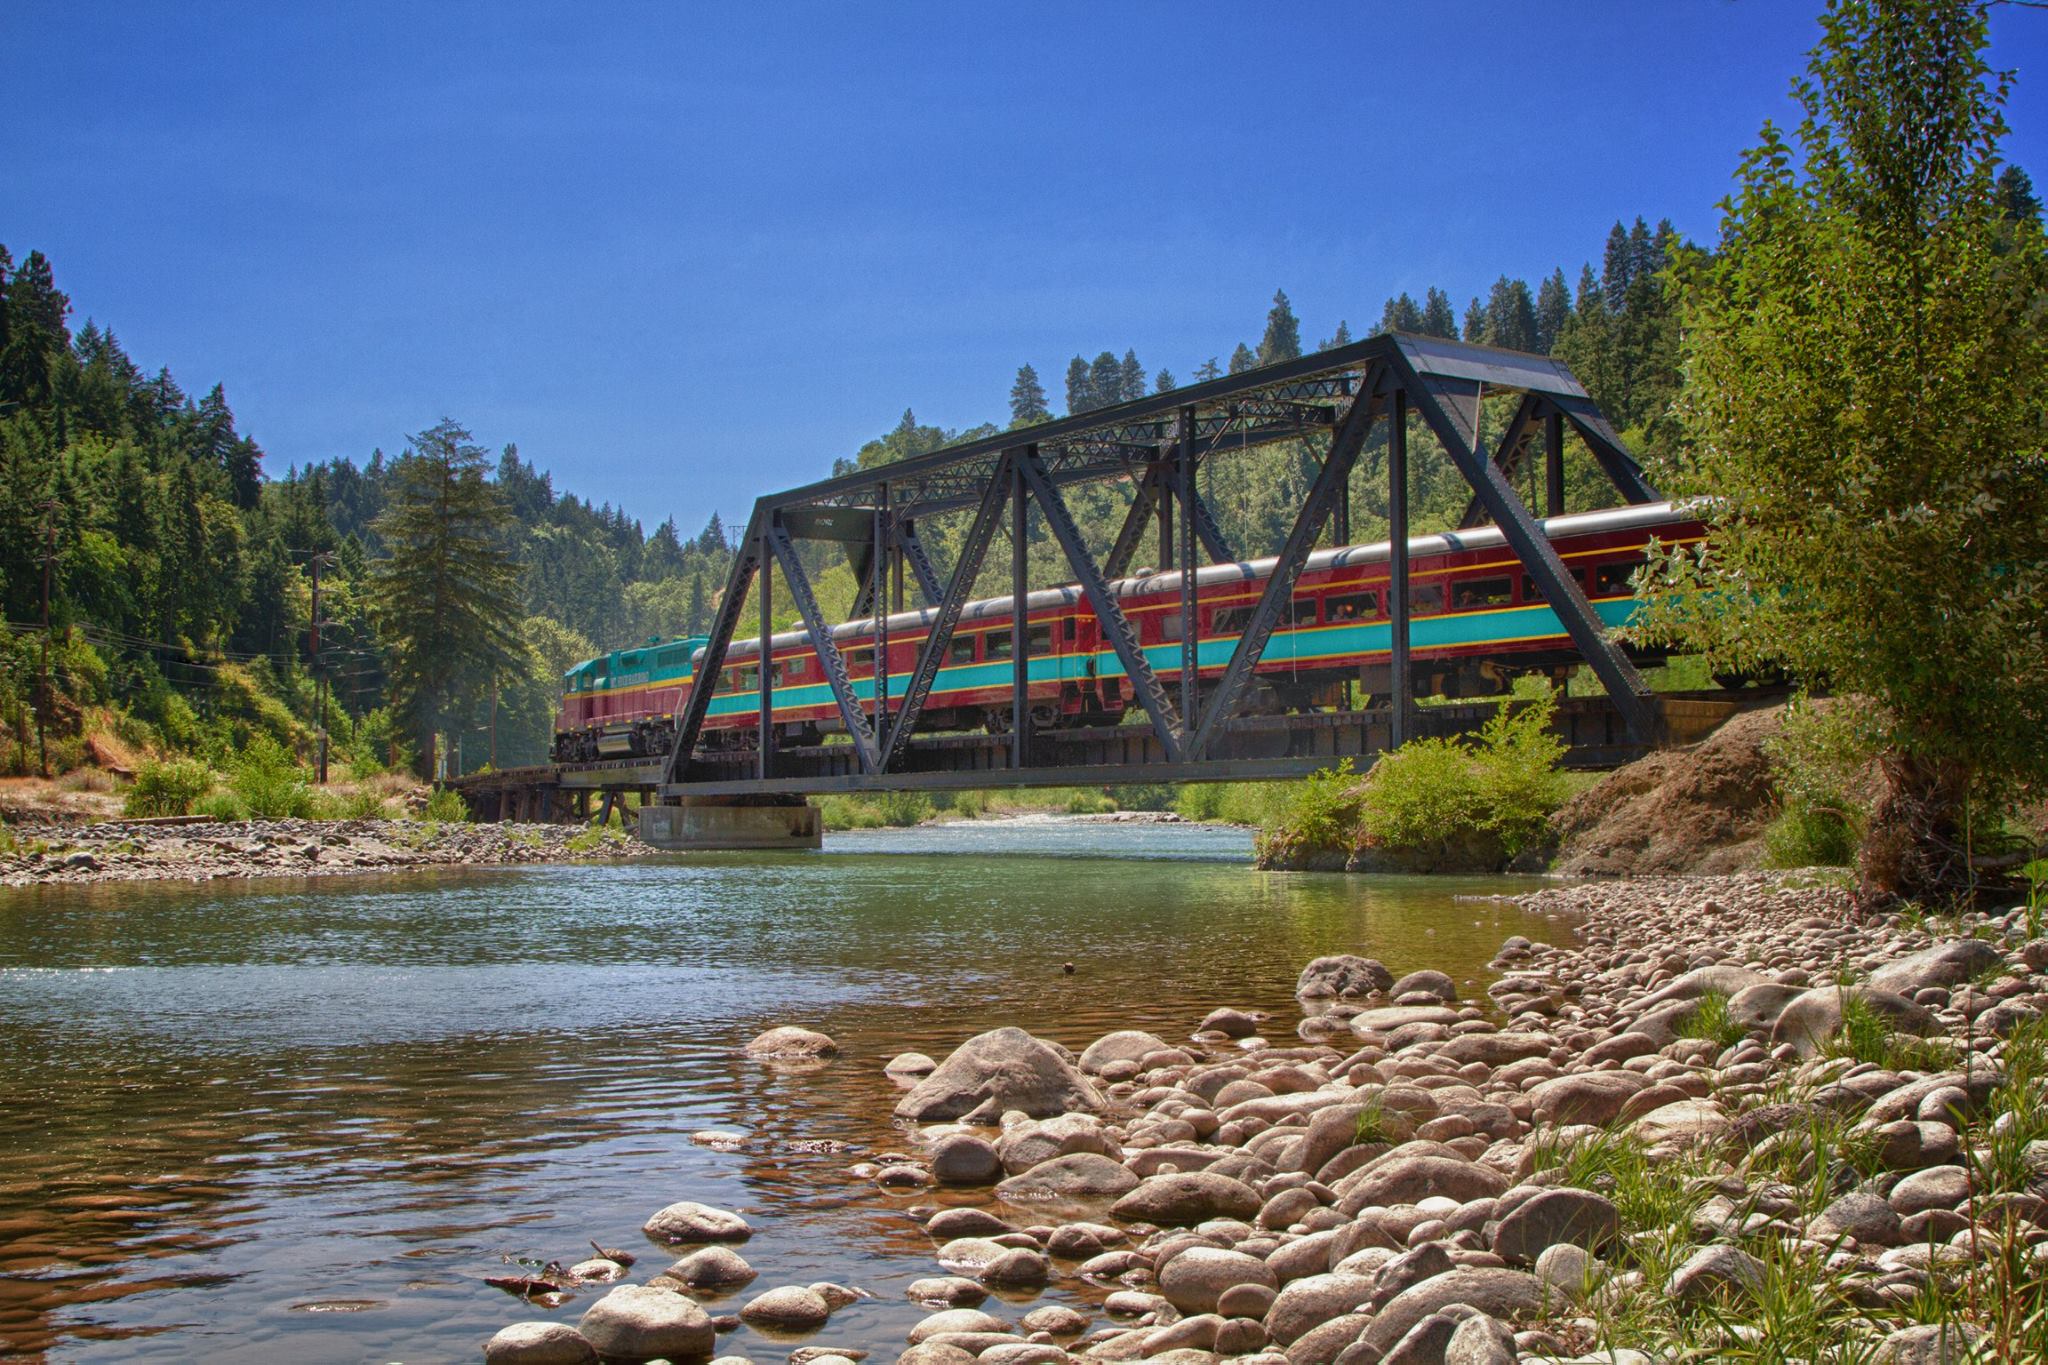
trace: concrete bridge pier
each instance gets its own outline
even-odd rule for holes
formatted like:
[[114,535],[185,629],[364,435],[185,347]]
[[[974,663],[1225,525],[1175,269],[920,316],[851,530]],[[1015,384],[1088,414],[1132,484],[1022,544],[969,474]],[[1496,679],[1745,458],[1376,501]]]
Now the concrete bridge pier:
[[822,846],[821,812],[802,797],[766,796],[685,797],[679,804],[649,804],[638,810],[637,838],[662,851],[700,851],[760,849],[816,849]]

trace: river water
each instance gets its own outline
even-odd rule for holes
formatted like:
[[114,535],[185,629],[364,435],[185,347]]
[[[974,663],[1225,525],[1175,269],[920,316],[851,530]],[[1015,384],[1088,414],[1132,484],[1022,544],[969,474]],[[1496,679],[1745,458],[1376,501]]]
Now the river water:
[[[745,1294],[707,1304],[718,1313],[771,1286],[834,1280],[874,1292],[802,1343],[742,1330],[720,1346],[768,1362],[811,1342],[895,1350],[923,1311],[903,1297],[910,1279],[941,1273],[905,1208],[935,1196],[888,1194],[847,1172],[868,1154],[909,1146],[888,1115],[900,1091],[880,1071],[896,1051],[944,1053],[973,1032],[1013,1023],[1076,1048],[1123,1026],[1182,1039],[1217,1004],[1274,1011],[1269,1037],[1291,1038],[1299,966],[1323,952],[1362,951],[1401,971],[1432,965],[1476,986],[1502,938],[1564,931],[1507,903],[1454,898],[1529,888],[1526,880],[1442,881],[1254,872],[1244,831],[1192,825],[1106,825],[1046,817],[831,836],[822,854],[661,857],[627,863],[192,886],[137,884],[0,892],[0,1353],[70,1359],[475,1360],[493,1330],[532,1315],[574,1321],[601,1288],[546,1311],[483,1284],[512,1258],[577,1260],[591,1239],[638,1252],[637,1280],[673,1258],[637,1232],[649,1213],[682,1198],[742,1211],[757,1230],[742,1252],[762,1275]],[[782,1022],[825,1029],[844,1052],[819,1071],[776,1071],[736,1055],[749,1037]],[[693,1144],[691,1133],[715,1127],[748,1135],[736,1152]],[[1101,1294],[1067,1279],[1042,1298],[1084,1305]]]

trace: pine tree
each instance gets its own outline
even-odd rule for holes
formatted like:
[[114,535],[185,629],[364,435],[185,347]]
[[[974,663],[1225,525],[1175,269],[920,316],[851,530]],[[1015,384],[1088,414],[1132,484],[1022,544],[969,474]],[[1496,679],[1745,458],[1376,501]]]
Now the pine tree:
[[1537,293],[1534,316],[1535,334],[1535,349],[1542,354],[1550,354],[1554,349],[1571,312],[1570,295],[1562,267],[1544,280]]
[[1105,407],[1121,401],[1123,374],[1122,366],[1113,352],[1106,350],[1098,355],[1090,367],[1088,408],[1093,409]]
[[1176,381],[1170,370],[1162,367],[1157,373],[1154,381],[1156,393],[1165,393],[1176,387]]
[[1051,416],[1045,391],[1034,368],[1028,363],[1018,369],[1009,397],[1012,428],[1046,422]]
[[1094,407],[1090,369],[1087,361],[1077,354],[1070,361],[1066,378],[1066,409],[1069,416],[1078,415]]
[[[2009,164],[2001,172],[1996,183],[1995,197],[2002,217],[2009,223],[2039,222],[2042,212],[2042,203],[2028,174],[2016,164]],[[0,263],[4,263],[4,252],[0,252]]]
[[1348,327],[1348,323],[1341,319],[1334,335],[1320,344],[1317,350],[1329,350],[1339,346],[1348,345],[1352,339]]
[[1628,287],[1631,281],[1634,258],[1630,249],[1627,229],[1618,220],[1610,231],[1604,251],[1601,279],[1605,303],[1609,313],[1618,314],[1626,308]]
[[1119,393],[1120,401],[1134,401],[1146,396],[1147,388],[1145,372],[1133,349],[1128,349],[1121,363]]
[[[1658,237],[1652,234],[1644,219],[1639,215],[1630,229],[1628,243],[1630,262],[1630,282],[1651,279],[1663,270],[1665,262],[1658,244]],[[1662,230],[1668,232],[1670,225],[1667,219],[1662,225]]]
[[724,554],[728,549],[726,533],[718,512],[714,509],[705,527],[696,539],[696,546],[700,554],[711,556]]
[[1229,362],[1228,372],[1233,375],[1242,373],[1256,366],[1258,362],[1254,353],[1243,343],[1239,343],[1233,352]]
[[1379,332],[1420,332],[1425,330],[1423,313],[1409,294],[1405,291],[1397,296],[1388,299],[1384,305],[1379,328]]
[[1420,330],[1425,335],[1455,340],[1458,334],[1456,319],[1450,299],[1444,291],[1433,286],[1426,293]]
[[1257,352],[1256,363],[1262,365],[1298,358],[1301,354],[1300,328],[1284,290],[1277,290],[1268,316],[1265,331]]
[[1502,275],[1492,287],[1486,307],[1484,339],[1488,345],[1524,352],[1537,350],[1537,328],[1534,303],[1526,282]]
[[1463,329],[1463,339],[1468,342],[1477,343],[1483,341],[1487,328],[1487,320],[1485,307],[1475,295],[1470,301],[1464,316]]
[[517,603],[520,569],[503,545],[513,518],[496,488],[485,479],[486,457],[465,429],[446,419],[412,438],[411,447],[393,468],[390,503],[376,528],[388,551],[375,567],[378,631],[385,644],[394,704],[410,721],[423,757],[431,754],[433,737],[464,696],[524,667]]
[[704,578],[702,572],[691,576],[689,597],[685,613],[684,634],[694,635],[707,632],[709,625]]
[[1597,310],[1604,310],[1605,304],[1604,296],[1590,263],[1583,265],[1573,307],[1574,314],[1580,316],[1588,315]]
[[40,251],[31,251],[9,278],[6,291],[7,338],[5,351],[0,353],[0,404],[47,405],[54,395],[55,367],[69,352],[71,341],[67,323],[70,307],[69,297],[56,288],[51,264]]
[[1205,383],[1216,379],[1222,376],[1223,372],[1218,363],[1217,358],[1212,356],[1195,369],[1193,376],[1193,383]]

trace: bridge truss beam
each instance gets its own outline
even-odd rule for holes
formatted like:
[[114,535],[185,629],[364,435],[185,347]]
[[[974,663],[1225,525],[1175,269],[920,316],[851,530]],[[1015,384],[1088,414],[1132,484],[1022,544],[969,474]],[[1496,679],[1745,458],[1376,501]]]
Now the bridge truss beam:
[[[1569,369],[1552,359],[1399,332],[760,498],[734,563],[688,705],[680,716],[663,783],[667,794],[682,798],[714,777],[698,753],[708,704],[750,588],[765,594],[770,566],[780,567],[809,643],[823,663],[861,785],[894,781],[998,525],[1007,519],[1011,550],[1013,694],[1007,748],[1013,773],[1033,757],[1025,683],[1030,639],[1024,618],[1027,515],[1034,501],[1148,721],[1153,747],[1134,778],[1152,780],[1151,761],[1179,774],[1233,764],[1219,738],[1231,729],[1308,558],[1333,520],[1339,540],[1348,539],[1352,474],[1379,421],[1388,419],[1389,502],[1395,525],[1390,594],[1394,742],[1410,732],[1405,453],[1410,412],[1432,433],[1473,491],[1463,522],[1496,522],[1641,744],[1653,739],[1657,721],[1641,677],[1613,642],[1512,485],[1515,473],[1542,445],[1548,515],[1562,511],[1563,433],[1575,432],[1625,502],[1651,502],[1657,495]],[[1194,570],[1199,559],[1233,563],[1232,549],[1199,492],[1200,465],[1235,453],[1312,440],[1328,442],[1311,486],[1221,679],[1206,689],[1197,676]],[[1162,566],[1182,569],[1178,698],[1157,676],[1114,592],[1156,520]],[[805,540],[843,544],[858,583],[854,617],[878,638],[873,696],[858,698],[797,546]],[[1097,559],[1070,515],[1062,489],[1085,483],[1127,483],[1133,500],[1115,542]],[[923,605],[913,628],[925,635],[900,697],[892,696],[884,656],[889,607],[903,608],[908,569]],[[917,529],[932,516],[973,508],[974,520],[950,574],[941,574]],[[761,659],[758,776],[762,791],[778,789],[773,752],[769,660]],[[1489,450],[1481,446],[1487,396],[1520,395],[1514,416]],[[733,786],[729,752],[716,765],[720,790]]]

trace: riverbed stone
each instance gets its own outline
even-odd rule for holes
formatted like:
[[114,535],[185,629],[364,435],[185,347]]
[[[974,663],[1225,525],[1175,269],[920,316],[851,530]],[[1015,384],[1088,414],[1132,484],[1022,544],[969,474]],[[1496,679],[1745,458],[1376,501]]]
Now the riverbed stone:
[[1756,1292],[1765,1282],[1765,1268],[1755,1257],[1735,1246],[1723,1243],[1702,1247],[1672,1274],[1666,1288],[1667,1295],[1680,1306],[1691,1306],[1717,1298],[1746,1297]]
[[735,1213],[692,1201],[681,1201],[665,1207],[652,1216],[643,1227],[644,1234],[657,1241],[670,1244],[742,1242],[751,1237],[752,1229],[743,1217]]
[[1883,1340],[1872,1358],[1876,1365],[1958,1365],[1980,1358],[1975,1352],[1985,1337],[1981,1329],[1961,1323],[1915,1325],[1898,1329]]
[[1493,1252],[1512,1265],[1532,1264],[1544,1249],[1565,1242],[1595,1251],[1615,1239],[1619,1231],[1619,1213],[1613,1202],[1594,1192],[1571,1188],[1547,1189],[1519,1203],[1499,1223],[1492,1241]]
[[693,1298],[667,1289],[638,1285],[619,1285],[589,1307],[580,1320],[578,1330],[601,1357],[648,1361],[658,1357],[701,1356],[710,1354],[715,1345],[715,1333],[710,1318]]
[[979,1272],[980,1278],[991,1285],[1002,1286],[1032,1286],[1045,1284],[1050,1278],[1050,1266],[1046,1257],[1038,1251],[1021,1248],[1005,1248],[1003,1253],[986,1263]]
[[1366,1277],[1350,1274],[1327,1273],[1298,1279],[1280,1289],[1263,1322],[1269,1336],[1283,1346],[1291,1344],[1312,1330],[1335,1319],[1359,1313],[1372,1298],[1374,1281]]
[[825,1033],[796,1026],[778,1026],[761,1033],[746,1045],[745,1052],[749,1057],[759,1060],[816,1060],[836,1056],[839,1050],[837,1043]]
[[579,1331],[565,1323],[546,1321],[532,1321],[511,1324],[497,1332],[486,1345],[484,1351],[485,1365],[597,1365],[597,1351]]
[[1808,990],[1785,1006],[1773,1027],[1773,1042],[1790,1044],[1803,1056],[1812,1056],[1842,1028],[1844,1001],[1849,998],[1859,999],[1896,1030],[1916,1034],[1924,1033],[1931,1027],[1932,1017],[1926,1009],[1895,993],[1861,985],[1825,986]]
[[1969,1173],[1960,1165],[1945,1165],[1914,1172],[1894,1186],[1888,1198],[1889,1206],[1902,1218],[1934,1209],[1955,1209],[1969,1199],[1971,1188]]
[[1076,1152],[1036,1164],[1023,1173],[1006,1179],[996,1186],[999,1196],[1012,1202],[1097,1200],[1119,1198],[1137,1188],[1141,1179],[1120,1163],[1098,1153]]
[[945,1310],[929,1315],[911,1328],[908,1337],[910,1344],[919,1345],[940,1334],[963,1333],[1008,1333],[1011,1325],[1002,1319],[982,1311],[964,1307]]
[[1152,1053],[1170,1050],[1171,1045],[1157,1035],[1139,1030],[1121,1030],[1105,1035],[1089,1045],[1080,1055],[1078,1063],[1081,1070],[1090,1074],[1100,1073],[1105,1067],[1118,1062],[1137,1063]]
[[926,1122],[975,1117],[994,1118],[1015,1109],[1036,1118],[1078,1110],[1101,1110],[1103,1099],[1092,1083],[1049,1044],[1015,1027],[1004,1027],[969,1038],[901,1099],[894,1110],[897,1117]]
[[954,1307],[971,1307],[988,1299],[989,1290],[977,1281],[960,1276],[922,1277],[912,1282],[907,1291],[907,1297],[919,1303],[944,1303]]
[[1419,1005],[1390,1005],[1362,1010],[1351,1018],[1352,1031],[1359,1035],[1388,1034],[1413,1025],[1452,1025],[1463,1019],[1457,1010],[1446,1005],[1423,1004]]
[[938,1067],[936,1060],[921,1052],[903,1052],[890,1059],[884,1066],[884,1075],[908,1081],[928,1075]]
[[1274,1289],[1278,1287],[1274,1274],[1260,1258],[1237,1251],[1196,1246],[1173,1257],[1159,1273],[1160,1292],[1178,1309],[1185,1313],[1215,1313],[1223,1294],[1234,1286],[1250,1284]]
[[1508,1318],[1533,1314],[1543,1305],[1544,1288],[1531,1273],[1496,1267],[1462,1266],[1409,1288],[1384,1306],[1374,1317],[1360,1341],[1384,1352],[1401,1340],[1418,1322],[1455,1304],[1463,1304],[1493,1317]]
[[1614,1121],[1633,1097],[1651,1084],[1642,1074],[1626,1070],[1609,1070],[1568,1074],[1540,1082],[1525,1093],[1532,1110],[1540,1122],[1563,1125],[1578,1123],[1605,1125]]
[[1384,992],[1394,983],[1392,973],[1378,960],[1348,954],[1318,957],[1305,966],[1299,976],[1296,995],[1305,999],[1332,998],[1355,998]]
[[934,1144],[930,1153],[930,1170],[933,1178],[942,1185],[975,1186],[991,1184],[1001,1176],[1002,1166],[995,1145],[983,1138],[970,1134],[956,1133],[943,1138]]
[[1078,1335],[1086,1330],[1090,1320],[1086,1315],[1071,1307],[1059,1304],[1050,1304],[1035,1309],[1024,1315],[1020,1325],[1028,1332],[1042,1332],[1057,1337]]
[[1459,1322],[1443,1353],[1443,1365],[1515,1365],[1520,1358],[1514,1333],[1507,1325],[1484,1313],[1475,1313]]
[[1257,1193],[1245,1183],[1213,1172],[1200,1171],[1150,1176],[1112,1205],[1111,1213],[1120,1219],[1170,1226],[1190,1226],[1212,1218],[1250,1219],[1256,1216],[1262,1203]]
[[739,1311],[740,1318],[749,1325],[787,1332],[815,1331],[829,1320],[831,1308],[822,1295],[806,1287],[782,1286],[765,1292],[748,1301]]
[[1981,939],[1967,938],[1943,942],[1896,960],[1872,971],[1867,979],[1869,988],[1909,997],[1916,991],[1932,987],[1953,987],[1968,981],[2002,961],[2002,953],[1992,944]]
[[1365,1208],[1416,1204],[1427,1198],[1447,1198],[1461,1204],[1476,1199],[1501,1195],[1507,1188],[1507,1178],[1487,1166],[1446,1156],[1415,1155],[1394,1158],[1365,1171],[1344,1195],[1338,1209],[1352,1215]]

